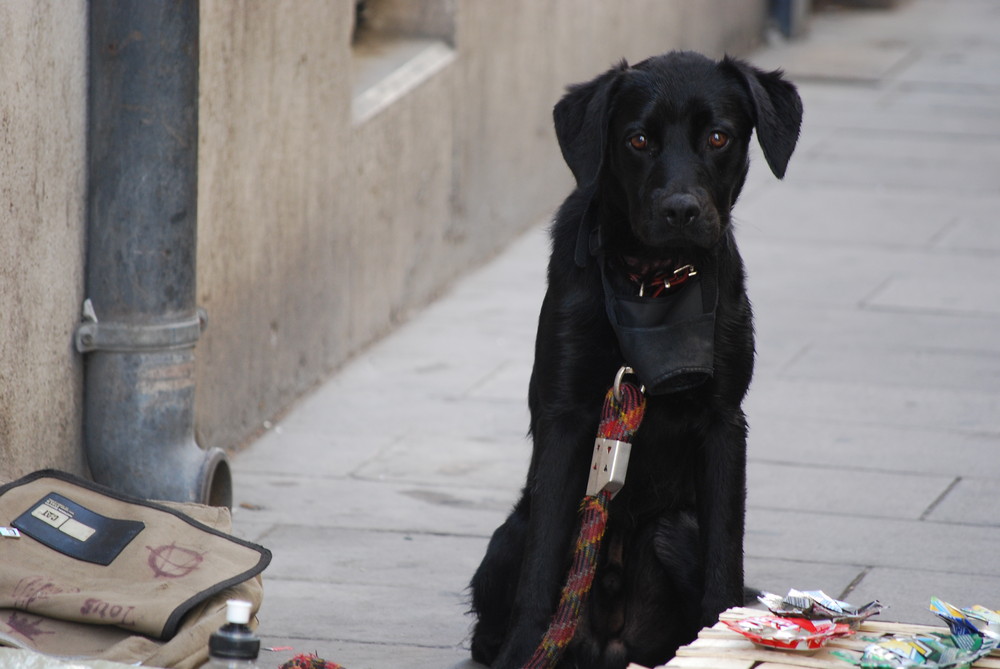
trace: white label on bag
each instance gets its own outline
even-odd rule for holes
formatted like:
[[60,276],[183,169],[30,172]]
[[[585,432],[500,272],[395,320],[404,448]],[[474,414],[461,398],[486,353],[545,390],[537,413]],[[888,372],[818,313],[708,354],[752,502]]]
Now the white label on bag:
[[31,515],[54,527],[59,528],[65,521],[69,519],[68,515],[58,510],[47,504],[43,503],[34,509]]
[[70,536],[81,541],[86,541],[94,534],[96,530],[80,522],[73,519],[69,519],[58,529]]

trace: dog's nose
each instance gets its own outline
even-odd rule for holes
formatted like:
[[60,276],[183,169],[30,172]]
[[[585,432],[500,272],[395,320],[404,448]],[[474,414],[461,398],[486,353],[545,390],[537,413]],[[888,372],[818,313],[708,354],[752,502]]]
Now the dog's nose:
[[680,193],[669,196],[663,204],[663,211],[668,225],[675,226],[673,225],[683,226],[688,225],[698,218],[701,213],[700,207],[697,200],[693,195],[685,193]]

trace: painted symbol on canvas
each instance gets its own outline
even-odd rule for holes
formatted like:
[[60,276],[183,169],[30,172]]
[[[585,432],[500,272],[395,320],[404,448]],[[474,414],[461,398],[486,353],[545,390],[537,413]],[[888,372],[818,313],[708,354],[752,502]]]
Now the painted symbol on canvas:
[[33,642],[39,636],[43,634],[53,634],[54,632],[41,629],[43,619],[39,618],[32,620],[31,617],[20,615],[16,612],[12,612],[5,622],[12,631]]
[[148,564],[156,578],[182,578],[197,570],[204,558],[204,554],[197,551],[179,546],[174,542],[168,545],[163,545],[156,548],[145,546],[150,552],[148,560]]

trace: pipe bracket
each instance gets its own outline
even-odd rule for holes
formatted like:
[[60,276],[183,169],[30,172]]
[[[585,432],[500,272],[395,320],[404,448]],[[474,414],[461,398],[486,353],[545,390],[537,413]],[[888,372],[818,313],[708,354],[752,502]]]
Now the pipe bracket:
[[144,325],[115,322],[99,322],[91,301],[88,297],[83,304],[82,322],[77,328],[74,335],[75,345],[78,352],[83,353],[98,351],[125,352],[144,352],[167,349],[190,347],[194,345],[207,325],[207,314],[203,308],[198,308],[192,317],[171,322],[152,325]]

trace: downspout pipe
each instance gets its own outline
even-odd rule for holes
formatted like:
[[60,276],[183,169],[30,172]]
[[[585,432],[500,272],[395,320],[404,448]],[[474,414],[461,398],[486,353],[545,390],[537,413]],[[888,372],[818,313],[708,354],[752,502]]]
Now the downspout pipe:
[[88,177],[86,287],[83,321],[75,333],[75,346],[85,357],[83,443],[93,480],[125,493],[145,498],[231,506],[232,497],[231,474],[226,456],[219,448],[201,449],[194,438],[195,345],[206,320],[196,306],[196,289],[199,1],[89,0]]

